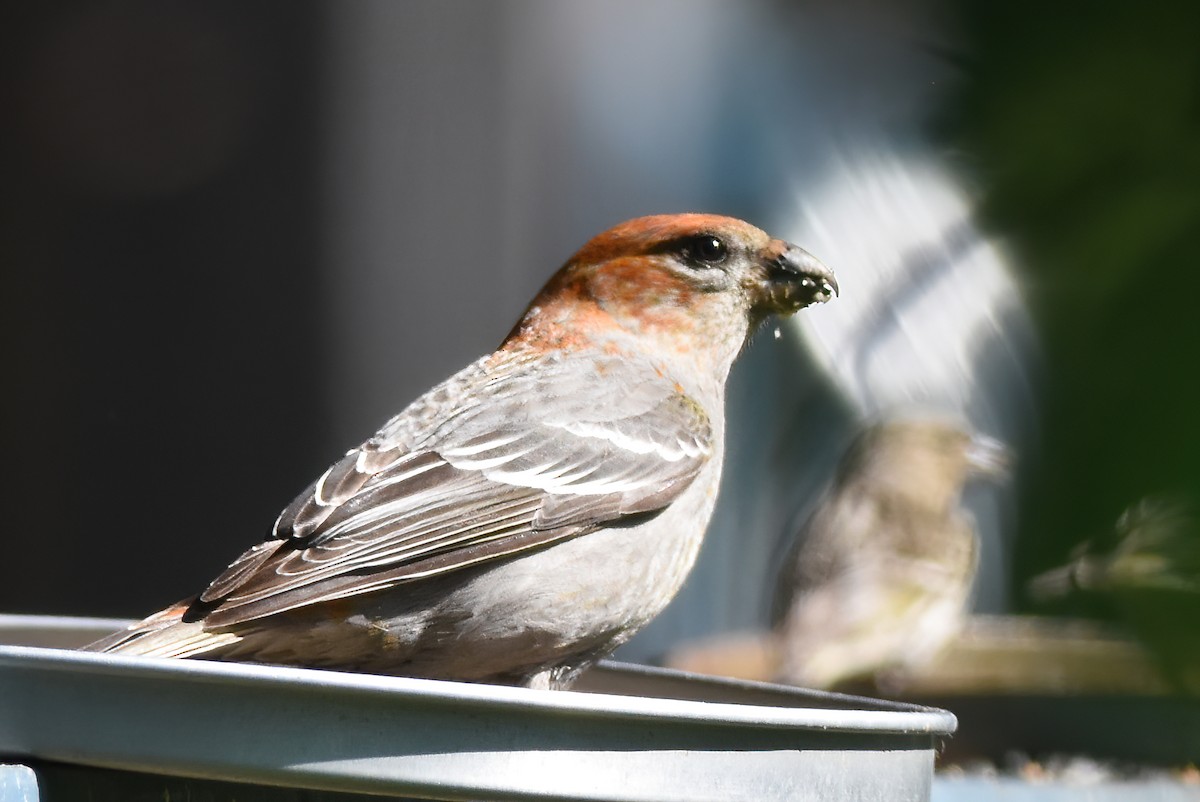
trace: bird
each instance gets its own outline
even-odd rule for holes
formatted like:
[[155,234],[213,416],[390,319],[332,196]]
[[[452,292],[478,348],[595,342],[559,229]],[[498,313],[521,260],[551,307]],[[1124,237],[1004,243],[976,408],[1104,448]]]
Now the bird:
[[714,507],[722,467],[725,383],[733,361],[765,319],[829,300],[839,289],[833,273],[811,254],[738,219],[692,213],[635,218],[592,238],[549,279],[496,351],[477,360],[421,396],[328,468],[279,515],[267,539],[250,547],[199,593],[87,647],[92,651],[148,656],[240,661],[551,689],[567,688],[588,665],[611,652],[652,619],[676,594],[693,565]]
[[1032,600],[1043,604],[1060,598],[1074,604],[1092,602],[1094,615],[1110,608],[1116,619],[1146,647],[1162,676],[1174,690],[1192,695],[1200,695],[1200,634],[1193,623],[1200,618],[1200,531],[1194,500],[1178,493],[1149,495],[1123,509],[1112,531],[1084,541],[1074,548],[1067,563],[1037,575],[1027,583]]
[[960,494],[966,481],[975,476],[1004,476],[1010,457],[1000,441],[970,433],[964,425],[932,414],[889,417],[865,428],[848,448],[838,466],[830,486],[804,524],[777,578],[773,602],[772,625],[778,681],[826,689],[853,680],[896,678],[930,660],[962,626],[977,565],[978,542],[970,520],[960,509]]

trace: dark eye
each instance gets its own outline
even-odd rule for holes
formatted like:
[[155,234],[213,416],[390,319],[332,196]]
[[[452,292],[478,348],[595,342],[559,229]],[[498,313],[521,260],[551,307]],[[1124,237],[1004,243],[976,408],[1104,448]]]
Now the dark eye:
[[707,264],[717,264],[723,262],[728,257],[728,246],[719,238],[709,233],[690,238],[687,242],[686,247],[687,255],[696,262]]

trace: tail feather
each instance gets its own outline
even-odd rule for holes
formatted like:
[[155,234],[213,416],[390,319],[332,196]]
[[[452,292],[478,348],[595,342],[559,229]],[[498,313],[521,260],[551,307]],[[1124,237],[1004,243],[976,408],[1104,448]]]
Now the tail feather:
[[181,618],[191,605],[193,600],[189,599],[154,614],[144,620],[84,647],[84,651],[115,653],[144,656],[181,658],[198,656],[241,641],[241,636],[230,632],[215,632],[205,631],[202,621],[184,622]]

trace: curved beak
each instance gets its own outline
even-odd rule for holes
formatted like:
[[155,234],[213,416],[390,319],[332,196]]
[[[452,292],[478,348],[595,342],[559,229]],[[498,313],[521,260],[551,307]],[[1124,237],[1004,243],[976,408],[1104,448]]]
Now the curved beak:
[[777,241],[777,255],[767,261],[766,304],[773,312],[789,314],[815,303],[823,303],[831,299],[840,289],[832,271],[811,254],[795,245]]

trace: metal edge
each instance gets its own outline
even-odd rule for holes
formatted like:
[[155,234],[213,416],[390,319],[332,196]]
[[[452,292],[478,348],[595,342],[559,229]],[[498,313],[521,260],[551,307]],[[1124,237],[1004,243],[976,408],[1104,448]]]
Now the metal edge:
[[[853,703],[865,711],[928,713],[947,714],[951,720],[956,719],[949,711],[936,707],[920,704],[817,689],[806,688],[761,681],[705,674],[663,667],[606,660],[601,660],[590,670],[651,680],[662,680],[672,682],[685,682],[695,685],[790,698],[797,702],[819,701],[824,705],[846,705]],[[953,734],[953,728],[944,734]]]
[[0,613],[0,631],[64,631],[108,634],[129,626],[135,623],[135,619],[74,616]]
[[[211,660],[173,660],[81,652],[42,644],[37,646],[0,646],[0,660],[10,654],[23,664],[34,663],[48,669],[100,671],[125,675],[132,671],[155,677],[185,676],[215,682],[303,683],[307,686],[357,692],[407,695],[414,699],[443,700],[504,707],[529,706],[545,711],[627,719],[654,719],[834,731],[866,731],[881,734],[950,736],[959,724],[953,713],[929,707],[775,684],[693,674],[683,671],[602,660],[593,672],[637,683],[637,695],[601,692],[553,692],[480,684],[373,675],[283,666],[215,662]],[[105,618],[0,614],[0,635],[49,635],[85,643],[131,624],[120,618]],[[691,695],[734,696],[729,702],[692,699]],[[737,695],[751,696],[755,701],[739,701]]]
[[270,686],[306,686],[325,691],[374,694],[396,700],[405,699],[427,703],[462,703],[500,709],[529,709],[548,713],[585,715],[605,719],[646,720],[814,730],[906,735],[950,735],[957,723],[953,714],[935,709],[899,710],[829,709],[776,707],[563,691],[550,691],[424,679],[358,674],[314,669],[196,660],[179,660],[83,652],[35,647],[0,646],[0,670],[6,665],[52,671],[80,671],[164,680],[175,677],[211,682],[260,684]]

